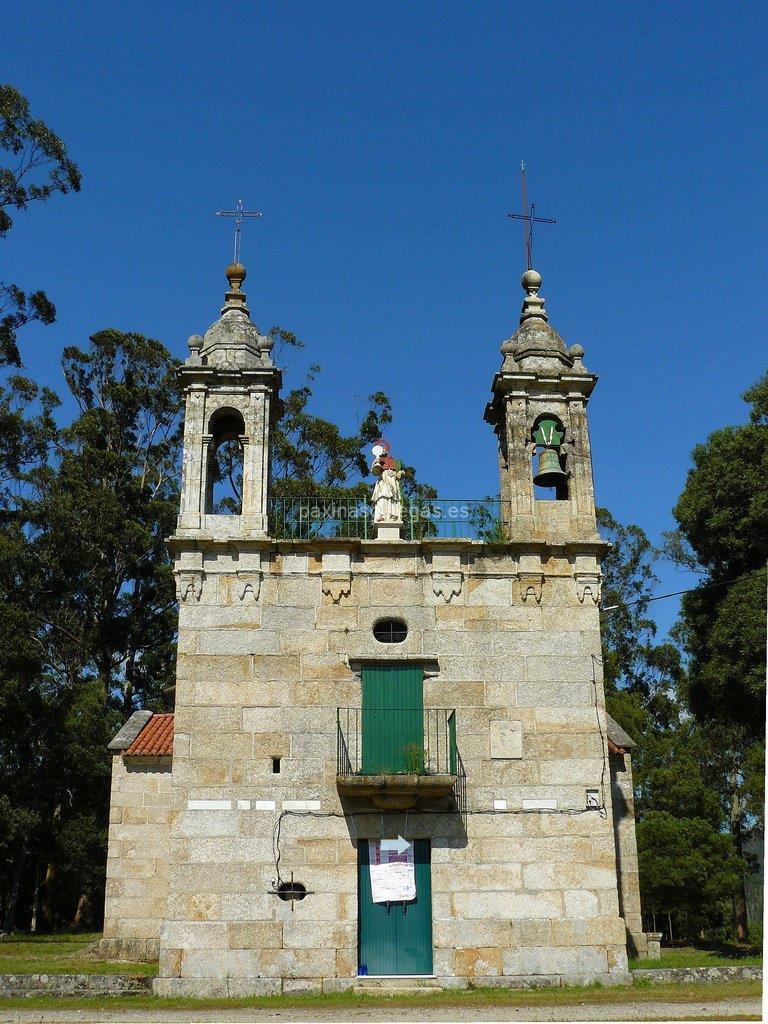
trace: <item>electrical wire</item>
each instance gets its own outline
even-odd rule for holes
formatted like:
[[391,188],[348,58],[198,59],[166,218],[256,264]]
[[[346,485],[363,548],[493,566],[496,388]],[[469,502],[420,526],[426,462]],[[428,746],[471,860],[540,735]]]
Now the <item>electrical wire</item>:
[[597,725],[601,740],[603,753],[600,788],[601,802],[599,809],[601,817],[607,818],[607,810],[605,790],[605,779],[606,769],[608,762],[608,754],[607,745],[601,722],[597,686],[597,679],[596,664],[598,660],[603,661],[593,654],[591,655],[592,663],[592,677]]
[[[272,882],[273,890],[277,890],[282,881],[279,866],[281,856],[280,843],[283,819],[289,816],[323,818],[336,818],[347,819],[352,825],[356,816],[370,816],[370,811],[347,812],[341,811],[316,811],[282,810],[275,821],[272,838],[273,856],[276,877]],[[462,816],[478,816],[491,815],[496,816],[508,814],[519,815],[541,814],[578,815],[597,811],[603,819],[607,817],[607,808],[604,802],[604,792],[601,788],[603,803],[598,807],[531,809],[524,808],[498,809],[468,809],[462,812]],[[454,813],[449,810],[430,808],[418,810],[419,815],[435,814],[444,816]],[[365,837],[355,836],[359,839]]]
[[628,607],[639,604],[645,604],[689,593],[702,591],[732,584],[767,572],[768,568],[761,568],[734,578],[720,582],[707,584],[698,587],[694,587],[679,591],[647,598],[641,598],[634,600],[611,606],[607,606],[600,609],[601,613],[617,610],[623,607]]

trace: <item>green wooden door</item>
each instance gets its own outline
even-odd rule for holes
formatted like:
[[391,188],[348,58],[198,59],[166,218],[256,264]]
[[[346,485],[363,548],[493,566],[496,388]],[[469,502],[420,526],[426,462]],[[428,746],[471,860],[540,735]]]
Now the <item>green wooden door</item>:
[[417,666],[396,663],[364,666],[362,677],[362,774],[416,772],[423,770],[424,749],[423,694],[423,670]]
[[369,842],[361,838],[358,842],[358,927],[359,973],[371,975],[430,975],[433,970],[431,882],[431,844],[429,840],[413,840],[416,890],[416,899],[408,902],[373,903],[370,880]]

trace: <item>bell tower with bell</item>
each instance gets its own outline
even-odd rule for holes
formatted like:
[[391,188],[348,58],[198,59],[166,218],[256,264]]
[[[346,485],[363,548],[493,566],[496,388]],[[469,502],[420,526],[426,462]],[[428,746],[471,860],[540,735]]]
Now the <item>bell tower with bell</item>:
[[484,416],[493,427],[498,438],[503,521],[510,540],[539,540],[559,544],[576,541],[600,543],[597,534],[591,456],[586,407],[597,378],[583,367],[583,349],[579,344],[568,347],[549,323],[540,291],[543,278],[532,268],[523,274],[522,285],[525,293],[518,330],[501,345],[502,364],[492,383],[493,396]]

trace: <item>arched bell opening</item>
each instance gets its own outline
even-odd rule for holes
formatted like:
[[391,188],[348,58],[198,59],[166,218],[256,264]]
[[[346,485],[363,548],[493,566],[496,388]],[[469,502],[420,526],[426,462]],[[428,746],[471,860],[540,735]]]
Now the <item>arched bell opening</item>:
[[245,425],[242,414],[233,408],[221,408],[211,415],[208,428],[209,440],[206,476],[206,498],[205,509],[207,514],[230,515],[240,515],[242,511],[243,478]]
[[534,446],[532,458],[532,473],[535,499],[540,500],[569,500],[569,473],[563,445],[565,437],[565,430],[560,420],[552,414],[545,413],[539,416],[534,422],[531,433],[531,440]]

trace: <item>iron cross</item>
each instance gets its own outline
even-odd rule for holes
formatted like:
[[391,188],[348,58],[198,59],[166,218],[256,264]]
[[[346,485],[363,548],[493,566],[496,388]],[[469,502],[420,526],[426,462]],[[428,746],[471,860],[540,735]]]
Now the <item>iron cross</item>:
[[263,215],[257,211],[249,211],[244,208],[243,200],[239,199],[233,211],[217,211],[216,215],[222,217],[233,217],[235,221],[234,246],[234,263],[240,263],[241,245],[241,227],[243,219],[248,218],[258,218]]
[[533,251],[533,228],[535,223],[543,223],[554,224],[557,220],[535,216],[535,204],[528,206],[526,176],[525,163],[521,160],[521,179],[523,203],[523,213],[509,213],[508,218],[522,220],[524,224],[524,236],[528,270],[533,269],[532,255]]

